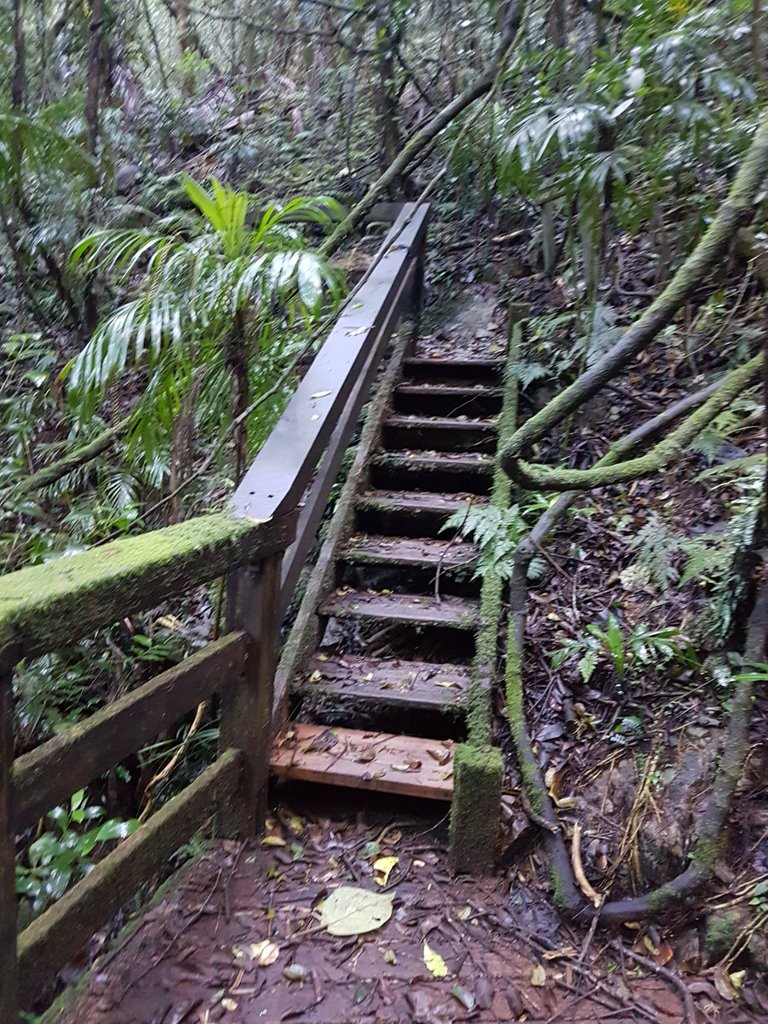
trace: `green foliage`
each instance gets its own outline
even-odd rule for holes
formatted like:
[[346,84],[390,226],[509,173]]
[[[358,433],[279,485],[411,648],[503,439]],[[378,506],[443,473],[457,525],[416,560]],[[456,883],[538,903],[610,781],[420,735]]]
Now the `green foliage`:
[[583,682],[588,683],[600,662],[610,662],[619,684],[628,679],[637,681],[643,670],[652,667],[656,669],[671,662],[695,664],[695,660],[688,641],[676,627],[652,628],[644,624],[635,625],[625,634],[616,616],[609,612],[604,628],[594,623],[587,625],[581,637],[565,641],[550,656],[551,665],[555,670],[574,658],[578,658],[577,666]]
[[292,199],[284,204],[270,204],[252,226],[248,225],[250,197],[213,181],[210,193],[191,179],[184,178],[185,191],[199,213],[195,218],[177,214],[160,220],[153,228],[106,228],[85,236],[72,252],[72,264],[92,274],[102,274],[130,289],[138,279],[137,293],[107,317],[65,371],[70,396],[82,419],[93,414],[109,384],[130,369],[141,367],[148,375],[135,422],[148,453],[158,448],[158,425],[169,433],[186,395],[196,387],[196,406],[220,421],[228,416],[227,398],[233,360],[245,359],[257,388],[264,363],[279,359],[296,340],[290,329],[300,322],[311,325],[327,292],[335,301],[340,296],[341,279],[328,263],[310,250],[301,225],[329,228],[341,213],[336,202],[325,197]]
[[103,819],[105,813],[102,807],[88,804],[85,790],[79,790],[71,798],[68,806],[55,807],[47,816],[48,828],[28,847],[25,857],[26,863],[18,863],[16,869],[16,891],[31,901],[32,914],[38,914],[62,896],[71,883],[85,876],[94,866],[93,856],[107,843],[125,838],[134,832],[139,825],[137,820]]
[[458,530],[463,537],[479,545],[479,556],[474,578],[480,578],[494,571],[503,580],[511,579],[514,568],[514,558],[517,547],[527,530],[532,516],[546,508],[549,502],[543,497],[530,496],[531,500],[523,506],[516,504],[507,509],[502,510],[491,504],[481,507],[470,506],[467,510],[458,511],[450,516],[442,527],[442,531]]
[[629,542],[630,549],[636,552],[636,566],[645,571],[650,579],[661,592],[666,592],[670,585],[680,579],[680,574],[673,562],[674,556],[681,550],[682,538],[670,528],[658,513],[654,511],[640,530]]

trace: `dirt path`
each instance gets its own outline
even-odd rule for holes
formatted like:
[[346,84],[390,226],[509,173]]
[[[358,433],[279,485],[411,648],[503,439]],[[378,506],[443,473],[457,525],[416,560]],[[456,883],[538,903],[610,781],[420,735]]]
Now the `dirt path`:
[[[361,803],[339,810],[338,793],[314,801],[314,812],[301,804],[280,804],[259,844],[220,843],[186,872],[180,885],[148,913],[131,936],[93,976],[78,1006],[60,1018],[62,1024],[199,1024],[221,1020],[238,1024],[268,1024],[288,1020],[333,1024],[435,1024],[465,1020],[551,1022],[592,1020],[673,1022],[682,1020],[680,998],[660,979],[634,977],[628,961],[626,972],[611,958],[591,969],[592,948],[578,964],[583,938],[563,931],[543,896],[519,881],[517,868],[485,880],[451,879],[446,868],[443,826],[411,814],[366,811]],[[317,921],[317,905],[342,883],[392,894],[394,913],[384,926],[363,936],[333,937]],[[373,862],[385,856],[398,858],[384,888],[373,879]],[[424,962],[424,941],[445,961],[446,977],[434,977]],[[251,958],[252,947],[268,940],[275,948],[261,959],[277,958],[265,967]]]

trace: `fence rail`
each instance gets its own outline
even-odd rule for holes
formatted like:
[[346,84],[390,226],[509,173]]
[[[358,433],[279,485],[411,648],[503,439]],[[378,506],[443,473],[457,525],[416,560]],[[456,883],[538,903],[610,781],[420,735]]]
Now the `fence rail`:
[[[340,315],[274,429],[247,472],[227,510],[0,577],[0,1024],[15,1022],[78,949],[167,862],[173,852],[215,814],[220,835],[252,835],[263,811],[268,777],[279,628],[383,352],[403,313],[419,305],[428,207],[403,204],[370,274]],[[134,752],[214,693],[221,699],[220,754],[214,763],[96,866],[92,872],[18,935],[15,884],[16,837],[56,805]],[[159,675],[29,753],[14,757],[12,675],[18,661],[53,651],[86,634],[225,575],[228,580],[227,634],[175,667]]]

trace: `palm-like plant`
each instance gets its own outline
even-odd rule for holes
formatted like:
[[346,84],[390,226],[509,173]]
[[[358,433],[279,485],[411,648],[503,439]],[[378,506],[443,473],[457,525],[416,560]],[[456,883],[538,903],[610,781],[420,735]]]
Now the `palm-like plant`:
[[157,229],[130,228],[102,229],[87,236],[73,249],[72,262],[92,272],[106,273],[136,293],[100,323],[89,342],[65,370],[71,397],[82,414],[92,413],[108,386],[128,370],[142,366],[147,374],[135,421],[148,452],[157,447],[157,424],[170,428],[193,381],[201,408],[209,409],[228,384],[230,414],[238,423],[236,438],[236,474],[241,476],[248,452],[248,410],[251,378],[258,378],[260,358],[271,357],[287,336],[281,328],[313,320],[327,294],[335,301],[340,297],[342,280],[326,261],[310,250],[300,225],[309,223],[328,228],[341,214],[338,205],[330,198],[296,198],[283,205],[270,204],[253,226],[249,225],[250,196],[213,181],[210,193],[190,178],[183,179],[186,192],[198,213],[192,218],[180,214],[160,221]]

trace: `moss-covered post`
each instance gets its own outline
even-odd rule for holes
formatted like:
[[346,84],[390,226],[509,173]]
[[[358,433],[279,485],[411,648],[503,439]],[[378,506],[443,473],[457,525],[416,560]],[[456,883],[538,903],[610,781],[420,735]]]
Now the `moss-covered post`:
[[271,745],[274,679],[279,645],[279,603],[283,552],[233,573],[229,582],[229,628],[243,630],[248,637],[244,669],[222,702],[220,745],[222,752],[229,748],[239,749],[245,756],[246,767],[239,797],[232,800],[229,810],[223,809],[224,820],[220,823],[225,834],[246,836],[254,834],[265,813]]
[[12,793],[11,776],[13,761],[13,701],[11,668],[0,663],[0,1021],[10,1024],[19,1020],[18,993],[17,938],[15,875],[15,848],[12,817],[11,800]]
[[[467,742],[456,747],[454,754],[454,793],[451,807],[449,860],[453,872],[488,874],[493,870],[499,827],[499,813],[503,774],[503,761],[500,751],[492,746],[490,687],[496,674],[499,627],[503,612],[503,580],[498,572],[491,570],[484,574],[481,593],[481,625],[477,638],[471,685],[467,701]],[[499,464],[499,453],[504,440],[514,432],[517,420],[518,402],[518,382],[511,369],[518,360],[522,346],[523,324],[530,312],[527,304],[511,303],[509,308],[507,353],[502,412],[498,424],[499,441],[490,503],[501,512],[508,509],[511,498],[511,484]]]

